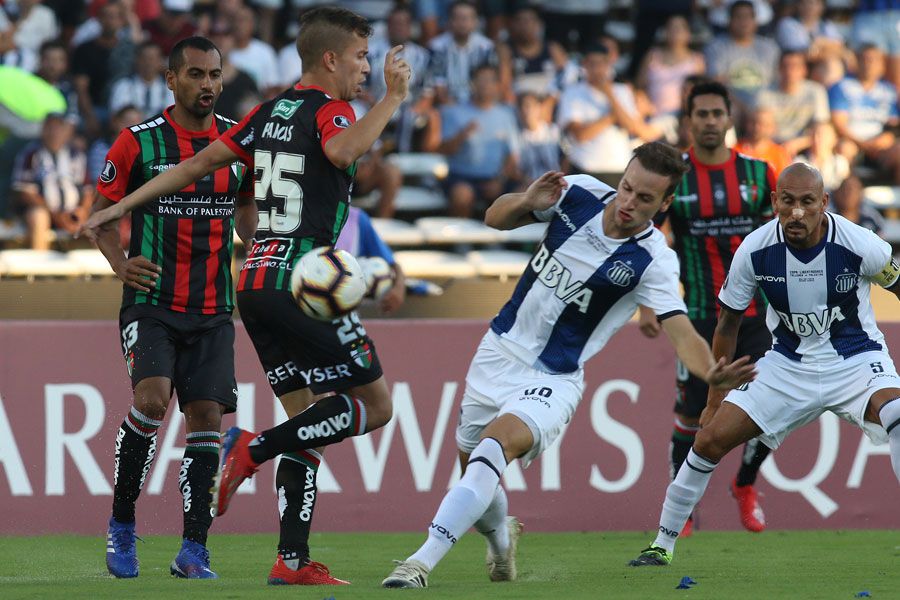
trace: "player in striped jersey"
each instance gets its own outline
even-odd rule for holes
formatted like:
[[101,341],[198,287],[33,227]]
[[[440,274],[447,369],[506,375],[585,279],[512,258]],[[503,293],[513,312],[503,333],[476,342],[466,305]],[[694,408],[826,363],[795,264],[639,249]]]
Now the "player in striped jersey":
[[526,192],[501,196],[488,211],[485,222],[499,229],[511,229],[536,221],[549,221],[547,233],[519,281],[512,297],[494,318],[469,367],[456,435],[463,475],[444,498],[428,530],[428,540],[382,582],[386,588],[426,587],[428,574],[472,525],[488,539],[488,575],[493,582],[516,578],[515,554],[520,525],[514,517],[507,517],[507,499],[499,480],[509,461],[519,458],[526,465],[553,443],[574,412],[583,391],[583,363],[599,351],[632,316],[639,303],[653,308],[677,353],[690,370],[717,388],[727,389],[754,376],[746,357],[729,364],[714,361],[708,345],[693,329],[678,290],[678,260],[650,219],[659,211],[669,208],[675,186],[687,169],[676,150],[658,142],[637,147],[616,191],[587,174],[563,177],[561,173],[547,173],[530,186]]
[[[701,336],[711,342],[716,323],[716,298],[730,266],[734,252],[745,236],[771,218],[772,212],[769,196],[774,186],[774,175],[767,163],[738,153],[726,146],[724,137],[731,126],[731,106],[727,90],[721,83],[710,81],[696,84],[689,93],[686,104],[687,117],[694,143],[684,158],[691,168],[678,184],[670,211],[661,214],[672,234],[673,246],[679,258],[688,316]],[[699,418],[706,404],[708,390],[704,380],[690,374],[679,361],[676,370],[675,420],[670,447],[671,479],[678,472],[699,429]],[[752,439],[745,448],[740,469],[731,484],[732,495],[737,499],[742,524],[750,531],[759,532],[765,528],[765,521],[754,486],[759,467],[771,451],[764,445]],[[748,355],[756,362],[773,344],[764,319],[765,299],[758,293],[747,309],[739,337],[738,355]],[[658,332],[658,325],[652,311],[641,309],[642,331]],[[691,535],[693,520],[689,519],[681,536]]]
[[[184,528],[182,549],[170,567],[174,575],[190,578],[213,578],[205,543],[212,518],[208,509],[213,476],[217,467],[222,414],[235,411],[236,399],[233,350],[234,330],[231,315],[234,306],[231,264],[234,223],[243,239],[249,240],[256,226],[256,213],[243,166],[224,165],[206,178],[172,193],[157,197],[131,214],[131,239],[127,259],[121,249],[115,220],[103,228],[96,242],[124,286],[120,323],[123,349],[134,392],[133,404],[116,437],[114,494],[107,549],[107,569],[117,577],[135,577],[139,573],[135,545],[135,503],[156,451],[157,434],[174,390],[186,420],[187,443],[179,475],[179,487],[183,495]],[[99,178],[95,211],[110,207],[147,181],[199,152],[236,123],[213,114],[214,105],[222,89],[221,57],[217,48],[206,38],[192,37],[179,42],[172,51],[166,78],[176,103],[154,118],[122,131],[108,153],[105,167]]]
[[748,235],[736,251],[727,279],[717,297],[721,310],[713,341],[713,354],[726,359],[734,353],[743,314],[759,289],[769,301],[766,321],[776,343],[757,364],[758,379],[726,394],[712,389],[701,422],[703,426],[678,474],[667,490],[656,540],[632,562],[633,566],[670,564],[677,537],[694,506],[699,501],[718,462],[733,448],[757,436],[772,449],[780,445],[790,432],[815,420],[827,410],[859,426],[875,444],[888,441],[894,473],[900,481],[900,380],[877,325],[869,298],[871,283],[878,284],[900,297],[900,266],[891,256],[890,245],[868,230],[825,211],[828,199],[819,171],[798,162],[782,171],[772,202],[778,218]]

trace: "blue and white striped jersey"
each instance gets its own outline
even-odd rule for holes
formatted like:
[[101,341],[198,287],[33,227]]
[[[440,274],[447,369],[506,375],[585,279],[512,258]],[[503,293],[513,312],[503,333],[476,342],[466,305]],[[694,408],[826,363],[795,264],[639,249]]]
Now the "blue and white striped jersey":
[[799,250],[787,244],[780,223],[774,219],[747,236],[735,253],[727,279],[719,294],[719,303],[738,312],[747,307],[758,285],[769,301],[766,320],[774,338],[774,350],[793,360],[808,363],[843,359],[867,351],[885,349],[884,338],[877,326],[870,300],[870,279],[888,287],[897,281],[897,265],[892,263],[890,245],[872,232],[832,213],[826,213],[828,230],[821,243],[814,248]]
[[649,223],[647,229],[628,239],[613,239],[604,235],[602,220],[605,204],[616,194],[614,189],[592,177],[585,175],[566,176],[568,187],[554,206],[545,211],[535,212],[535,218],[550,222],[546,235],[519,281],[511,298],[491,322],[491,330],[500,337],[500,342],[532,367],[550,373],[568,373],[580,369],[584,362],[599,351],[622,325],[630,319],[639,304],[650,307],[661,318],[687,312],[678,287],[679,264],[676,255],[667,245],[663,234]]

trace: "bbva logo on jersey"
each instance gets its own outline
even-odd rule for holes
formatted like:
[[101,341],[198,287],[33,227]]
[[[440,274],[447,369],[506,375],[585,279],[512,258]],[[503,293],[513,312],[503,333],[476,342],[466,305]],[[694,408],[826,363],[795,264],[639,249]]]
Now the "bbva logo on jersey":
[[579,312],[586,313],[592,296],[592,291],[579,280],[572,282],[573,276],[571,271],[558,260],[550,255],[550,251],[542,244],[532,259],[530,265],[537,274],[537,280],[546,286],[554,290],[555,295],[567,304],[576,304],[579,308]]
[[838,305],[829,309],[824,310],[819,313],[787,313],[777,310],[775,311],[785,326],[792,332],[801,337],[807,337],[813,335],[822,335],[831,328],[832,324],[836,321],[842,321],[846,319]]

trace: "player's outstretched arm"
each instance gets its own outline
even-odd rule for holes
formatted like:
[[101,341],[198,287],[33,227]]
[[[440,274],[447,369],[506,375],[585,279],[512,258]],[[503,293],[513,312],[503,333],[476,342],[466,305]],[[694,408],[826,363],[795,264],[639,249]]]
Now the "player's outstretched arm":
[[712,388],[728,390],[753,380],[755,376],[755,369],[746,356],[730,362],[723,356],[716,361],[707,343],[696,331],[686,315],[680,314],[664,320],[662,326],[680,359],[691,373],[703,379]]
[[174,167],[165,171],[126,196],[116,204],[94,213],[79,229],[76,235],[84,234],[90,239],[96,241],[99,227],[105,223],[120,218],[135,208],[161,196],[172,194],[197,181],[215,170],[229,165],[240,158],[223,141],[217,140],[197,154]]
[[347,169],[360,157],[368,151],[381,134],[392,116],[404,101],[408,93],[411,70],[410,66],[399,54],[403,48],[402,44],[392,48],[385,57],[384,76],[387,90],[386,95],[369,110],[361,119],[327,141],[323,149],[330,162],[340,169]]
[[486,212],[484,221],[488,226],[501,230],[511,230],[535,222],[534,212],[548,209],[557,202],[564,189],[568,186],[563,173],[551,171],[544,174],[530,185],[525,192],[504,194],[494,201]]

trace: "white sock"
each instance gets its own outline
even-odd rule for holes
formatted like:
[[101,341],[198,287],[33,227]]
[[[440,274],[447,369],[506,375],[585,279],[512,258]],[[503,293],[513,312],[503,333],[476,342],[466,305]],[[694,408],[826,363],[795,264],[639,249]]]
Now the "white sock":
[[471,526],[480,518],[491,503],[498,485],[500,476],[507,465],[502,447],[498,441],[492,438],[484,438],[471,454],[464,475],[446,494],[428,530],[428,537],[423,545],[408,559],[419,561],[430,570],[436,565]]
[[889,441],[891,461],[896,477],[900,482],[900,399],[892,399],[883,405],[879,411],[879,417],[883,426],[887,430],[889,437]]
[[484,513],[474,524],[474,528],[480,533],[485,536],[492,552],[496,556],[503,555],[509,547],[509,531],[506,524],[508,509],[508,500],[502,485],[497,485],[492,501]]
[[682,465],[673,481],[668,487],[660,519],[659,532],[653,545],[661,547],[670,552],[674,552],[675,542],[695,506],[704,493],[716,464],[696,454],[692,447],[685,461]]

